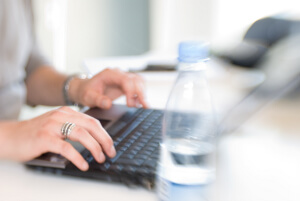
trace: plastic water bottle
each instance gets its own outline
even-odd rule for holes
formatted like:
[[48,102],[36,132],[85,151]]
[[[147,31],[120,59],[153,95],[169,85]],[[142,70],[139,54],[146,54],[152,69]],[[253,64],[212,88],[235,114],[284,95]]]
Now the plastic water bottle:
[[157,178],[158,182],[157,190],[160,201],[191,201],[195,200],[199,201],[203,195],[203,188],[215,180],[215,137],[216,131],[215,114],[211,96],[205,74],[208,60],[208,49],[206,44],[202,42],[192,41],[188,42],[183,42],[179,44],[178,70],[178,76],[172,89],[167,103],[163,120],[163,139],[161,145],[161,152]]

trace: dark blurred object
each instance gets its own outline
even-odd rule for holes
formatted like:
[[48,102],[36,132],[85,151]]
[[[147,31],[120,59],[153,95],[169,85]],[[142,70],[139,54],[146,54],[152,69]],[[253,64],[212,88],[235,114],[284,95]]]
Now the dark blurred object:
[[153,64],[149,63],[150,64],[147,64],[146,68],[142,69],[135,70],[134,68],[134,70],[130,70],[130,72],[162,72],[175,71],[176,69],[176,65],[174,64],[166,64],[162,63],[162,64],[157,63]]
[[258,20],[251,25],[247,31],[242,41],[238,45],[227,51],[219,56],[235,65],[243,67],[252,68],[256,68],[258,64],[263,57],[270,48],[284,38],[288,36],[293,34],[300,33],[300,21],[288,19],[273,17],[266,17]]
[[300,21],[296,21],[292,20],[275,18],[270,17],[259,20],[252,24],[246,33],[242,42],[231,51],[223,55],[223,58],[236,65],[241,67],[256,68],[260,70],[265,76],[264,82],[254,88],[239,102],[225,114],[219,125],[219,134],[231,133],[246,121],[253,115],[270,103],[280,98],[299,98],[300,90]]
[[268,47],[262,44],[252,41],[243,40],[243,41],[239,43],[239,44],[222,55],[220,57],[228,61],[233,64],[241,67],[254,68],[267,51]]
[[300,56],[299,52],[300,44],[300,32],[290,35],[281,39],[272,46],[257,65],[257,68],[261,68],[265,76],[265,80],[261,84],[254,88],[239,102],[226,114],[218,126],[220,134],[231,133],[248,120],[253,115],[270,103],[280,98],[300,98]]

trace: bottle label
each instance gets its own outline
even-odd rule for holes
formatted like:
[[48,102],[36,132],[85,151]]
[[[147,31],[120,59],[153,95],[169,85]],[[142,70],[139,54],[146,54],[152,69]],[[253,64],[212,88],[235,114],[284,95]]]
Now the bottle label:
[[158,188],[157,190],[159,201],[196,201],[207,200],[208,197],[207,192],[207,185],[192,185],[180,184],[174,183],[165,179],[159,176],[158,181]]
[[160,177],[159,176],[158,183],[158,196],[160,201],[166,201],[170,200],[169,196],[170,194],[170,190],[171,182],[167,181],[167,180]]

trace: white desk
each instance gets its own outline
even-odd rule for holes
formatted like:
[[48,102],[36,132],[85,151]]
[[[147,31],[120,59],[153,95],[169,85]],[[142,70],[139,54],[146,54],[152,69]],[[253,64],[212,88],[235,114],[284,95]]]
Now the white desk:
[[221,142],[219,148],[220,165],[219,169],[220,173],[220,188],[219,200],[272,200],[284,200],[293,201],[299,200],[300,196],[299,186],[300,184],[300,135],[299,115],[300,107],[299,99],[293,101],[281,100],[271,105],[259,113],[246,124],[244,126],[242,130],[230,136],[225,137]]
[[[220,201],[255,201],[259,200],[268,201],[283,201],[281,200],[295,201],[300,199],[300,136],[299,132],[300,128],[298,121],[300,112],[300,101],[282,100],[271,105],[254,117],[238,131],[232,135],[226,136],[220,141],[218,153],[218,178],[216,184],[215,200]],[[70,200],[74,201],[81,200],[110,200],[114,201],[127,200],[133,201],[134,200],[153,201],[157,200],[154,192],[150,192],[142,188],[138,188],[132,189],[120,184],[112,184],[104,182],[78,178],[34,172],[27,169],[21,164],[12,162],[0,161],[0,201],[13,200],[13,201],[26,200],[34,201],[47,200],[60,200],[65,201]],[[169,75],[151,78],[152,75],[146,75],[147,95],[147,99],[152,107],[163,108],[168,94],[175,76]],[[22,114],[26,116],[26,111]]]

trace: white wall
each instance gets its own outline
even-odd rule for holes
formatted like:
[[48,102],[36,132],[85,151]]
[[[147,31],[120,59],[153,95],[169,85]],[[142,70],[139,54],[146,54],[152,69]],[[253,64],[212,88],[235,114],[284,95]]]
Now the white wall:
[[180,41],[185,40],[209,40],[211,39],[213,23],[212,24],[213,14],[213,0],[151,0],[151,10],[150,14],[151,18],[151,48],[154,50],[172,51],[173,52],[177,50],[177,46]]
[[35,26],[37,35],[37,39],[41,47],[44,52],[55,65],[56,68],[62,71],[66,71],[66,42],[67,20],[67,0],[42,0],[44,1],[35,0],[33,4],[34,8]]
[[155,49],[175,49],[179,41],[187,39],[195,39],[206,40],[211,43],[212,47],[220,48],[225,47],[241,40],[246,30],[252,23],[260,18],[284,12],[300,12],[300,2],[293,0],[276,1],[272,0],[188,0],[151,0],[151,26],[152,30],[151,35],[151,47]]
[[149,0],[55,0],[34,0],[34,4],[36,20],[36,28],[38,39],[47,56],[52,60],[54,64],[59,70],[69,72],[67,73],[77,72],[81,70],[82,61],[87,58],[120,55],[127,55],[140,54],[149,50],[149,21],[148,17],[149,5]]
[[246,31],[253,22],[263,17],[280,14],[287,13],[299,13],[300,6],[300,2],[293,0],[281,0],[277,1],[271,0],[249,0],[245,1],[237,0],[214,0],[215,2],[214,11],[213,9],[214,15],[213,24],[214,24],[212,32],[213,33],[212,38],[214,43],[220,46],[222,45],[226,46],[236,41],[241,39]]
[[82,60],[86,58],[121,55],[130,55],[141,54],[149,50],[176,52],[178,42],[188,39],[192,39],[205,40],[211,43],[213,47],[221,47],[239,41],[250,24],[256,20],[262,17],[286,11],[294,10],[299,11],[300,7],[300,3],[293,0],[276,1],[270,0],[250,0],[246,1],[234,0],[34,0],[36,19],[37,34],[42,47],[58,68],[63,71],[72,72],[80,70]]

